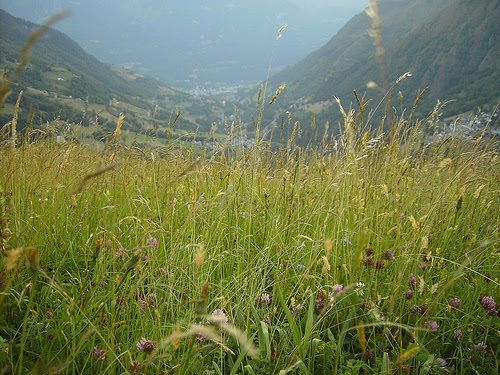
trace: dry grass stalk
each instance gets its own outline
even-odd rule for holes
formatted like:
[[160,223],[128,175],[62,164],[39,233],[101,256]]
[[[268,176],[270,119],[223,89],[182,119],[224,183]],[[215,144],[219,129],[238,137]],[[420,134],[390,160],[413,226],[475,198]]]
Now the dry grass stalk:
[[119,136],[121,132],[121,128],[123,124],[125,117],[126,116],[121,113],[120,112],[119,118],[118,118],[115,130],[113,134],[113,138],[115,139]]
[[350,109],[346,112],[343,107],[338,97],[334,97],[334,98],[338,105],[343,119],[342,123],[343,123],[345,128],[343,136],[343,140],[346,151],[347,150],[348,154],[353,156],[355,154],[356,140],[356,118],[354,110]]
[[275,103],[278,97],[285,88],[286,87],[286,83],[282,83],[275,92],[271,99],[269,103],[271,105]]
[[198,246],[195,257],[195,264],[197,267],[201,267],[203,265],[205,257],[205,252],[206,254],[205,248],[203,244],[202,244]]
[[331,268],[330,264],[327,257],[326,256],[322,256],[323,265],[322,268],[322,274],[328,274],[330,272]]
[[401,363],[407,360],[412,358],[419,353],[421,348],[417,345],[410,348],[405,351],[404,351],[399,355],[396,363]]
[[376,55],[377,61],[379,65],[381,75],[382,83],[385,92],[388,87],[388,81],[385,67],[384,60],[385,51],[383,45],[381,31],[381,20],[379,14],[379,0],[369,0],[369,5],[366,12],[371,21],[371,29],[369,33],[370,36],[373,40],[376,51]]
[[9,147],[11,152],[14,152],[16,146],[17,132],[18,113],[19,111],[20,103],[23,93],[22,89],[19,94],[15,105],[13,118],[11,124],[11,134],[10,138]]
[[116,163],[110,165],[91,173],[87,174],[81,182],[73,194],[77,194],[81,192],[85,186],[87,182],[91,179],[99,176],[103,174],[116,168],[119,165]]
[[365,329],[365,325],[364,327],[363,322],[361,322],[358,326],[357,330],[358,332],[358,340],[360,345],[362,349],[363,355],[365,354],[367,345],[366,340]]
[[245,333],[236,327],[230,324],[226,323],[219,325],[221,329],[225,331],[233,337],[247,354],[254,358],[258,358],[259,352],[255,347],[252,341],[247,338]]
[[331,239],[327,239],[326,241],[325,239],[324,246],[325,252],[328,257],[330,257],[332,252],[333,246],[333,241]]

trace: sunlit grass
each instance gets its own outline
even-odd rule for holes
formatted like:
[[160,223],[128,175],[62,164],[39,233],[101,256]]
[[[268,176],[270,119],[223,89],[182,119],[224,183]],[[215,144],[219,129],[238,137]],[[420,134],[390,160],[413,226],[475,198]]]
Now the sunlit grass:
[[[462,374],[496,368],[497,349],[496,308],[481,298],[498,296],[498,157],[493,143],[483,140],[473,141],[451,137],[436,143],[426,142],[420,124],[394,119],[393,138],[360,133],[360,124],[352,123],[344,135],[318,147],[270,149],[259,141],[254,148],[197,154],[190,149],[159,148],[148,150],[120,148],[115,135],[101,153],[73,143],[59,144],[44,140],[1,151],[2,225],[3,238],[1,357],[2,371],[24,373],[34,369],[40,372],[85,373],[143,371],[150,373],[287,373],[371,373],[416,372],[428,367],[433,373],[453,369]],[[227,324],[210,317],[215,310],[227,316]],[[142,338],[152,341],[151,351],[137,344]]]

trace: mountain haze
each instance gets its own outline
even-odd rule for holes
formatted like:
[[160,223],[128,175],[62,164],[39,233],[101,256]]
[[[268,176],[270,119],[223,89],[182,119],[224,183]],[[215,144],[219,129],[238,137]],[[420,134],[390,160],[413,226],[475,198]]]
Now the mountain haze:
[[406,81],[404,89],[413,93],[420,87],[429,86],[428,98],[433,100],[450,98],[456,100],[449,109],[456,112],[468,110],[491,101],[496,102],[500,97],[500,22],[500,2],[484,0],[458,0],[451,3],[417,29],[412,31],[399,40],[397,44],[387,52],[388,69],[393,72],[402,72],[405,68],[413,73],[414,79]]
[[77,2],[68,0],[0,0],[0,6],[16,16],[38,23],[58,10],[70,9],[73,15],[55,26],[70,36],[88,51],[106,63],[127,66],[140,73],[158,77],[177,86],[191,87],[208,82],[232,84],[244,81],[265,79],[275,40],[277,29],[285,23],[289,25],[274,55],[273,66],[275,70],[298,61],[309,53],[323,44],[354,14],[362,9],[362,1],[342,0],[329,2],[329,6],[305,8],[300,1],[278,0],[258,0],[248,1],[226,0],[192,0],[188,1],[166,0],[89,0]]

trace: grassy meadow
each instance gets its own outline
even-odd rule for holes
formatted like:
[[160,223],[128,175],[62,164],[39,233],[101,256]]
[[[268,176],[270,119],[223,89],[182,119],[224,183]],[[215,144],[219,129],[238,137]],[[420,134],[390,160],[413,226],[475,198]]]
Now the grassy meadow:
[[[0,154],[0,374],[371,374],[496,374],[498,367],[499,330],[499,289],[500,167],[498,141],[480,133],[474,138],[450,131],[439,137],[439,107],[428,118],[414,119],[414,110],[388,116],[378,130],[360,100],[357,109],[340,109],[343,118],[337,136],[326,131],[322,141],[305,146],[298,142],[301,127],[289,116],[272,142],[259,134],[266,100],[265,88],[251,148],[231,147],[231,134],[216,147],[186,147],[186,143],[173,141],[161,147],[127,147],[120,134],[125,117],[120,116],[115,129],[100,148],[56,140],[61,131],[49,123],[40,129],[27,128],[17,134],[19,99],[13,109],[13,120],[2,128]],[[34,36],[21,52],[22,63],[14,78],[22,74]],[[12,88],[10,81],[0,79],[0,104]],[[270,100],[276,101],[283,84]]]
[[276,149],[259,140],[252,149],[223,149],[213,152],[171,147],[144,149],[125,148],[118,140],[121,123],[100,152],[74,143],[58,143],[49,135],[0,150],[2,257],[0,308],[0,372],[20,374],[138,373],[157,374],[385,374],[494,373],[498,367],[498,295],[499,165],[497,144],[485,139],[468,140],[452,134],[434,142],[424,136],[424,121],[394,118],[391,131],[363,132],[362,115],[351,110],[344,113],[343,133],[314,147],[294,147],[293,138]]

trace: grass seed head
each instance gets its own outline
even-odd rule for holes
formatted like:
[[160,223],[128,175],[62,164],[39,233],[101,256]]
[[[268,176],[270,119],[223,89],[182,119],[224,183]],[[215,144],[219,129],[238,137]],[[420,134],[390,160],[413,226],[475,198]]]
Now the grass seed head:
[[197,267],[201,267],[203,265],[205,258],[205,253],[206,253],[204,245],[202,244],[197,247],[195,258],[195,264]]
[[326,256],[322,256],[323,263],[322,270],[322,274],[324,275],[329,273],[331,269],[331,267],[327,257]]

